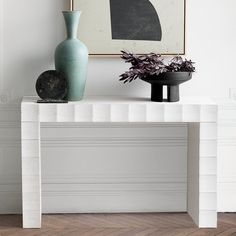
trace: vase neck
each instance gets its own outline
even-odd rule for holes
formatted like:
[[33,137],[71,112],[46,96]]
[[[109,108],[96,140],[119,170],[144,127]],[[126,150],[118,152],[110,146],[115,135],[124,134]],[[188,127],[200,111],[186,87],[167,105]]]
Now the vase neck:
[[77,38],[78,25],[79,23],[81,12],[79,11],[64,11],[63,13],[65,21],[67,33],[67,38],[69,39],[73,39]]

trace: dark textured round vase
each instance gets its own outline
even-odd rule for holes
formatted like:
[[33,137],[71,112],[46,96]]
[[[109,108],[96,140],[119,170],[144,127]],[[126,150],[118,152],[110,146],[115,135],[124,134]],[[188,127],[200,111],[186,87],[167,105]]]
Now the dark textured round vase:
[[142,78],[142,80],[151,84],[151,100],[155,102],[162,102],[166,101],[163,97],[163,86],[167,86],[167,101],[170,102],[178,102],[180,98],[179,95],[179,85],[191,79],[192,77],[192,73],[190,72],[166,72],[160,74],[156,76],[152,76],[144,78]]
[[60,72],[55,70],[50,70],[42,73],[37,80],[36,85],[36,90],[39,97],[44,100],[65,100],[67,96],[68,90],[68,84],[66,79],[63,73]]

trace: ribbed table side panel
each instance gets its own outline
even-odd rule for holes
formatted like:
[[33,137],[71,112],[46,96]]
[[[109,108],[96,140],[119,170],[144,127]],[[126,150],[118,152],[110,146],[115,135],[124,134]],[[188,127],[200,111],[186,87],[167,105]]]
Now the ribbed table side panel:
[[[199,170],[200,177],[199,178],[199,186],[200,184],[199,191],[200,191],[199,202],[200,206],[199,207],[200,212],[199,215],[199,226],[203,228],[206,227],[213,227],[213,228],[217,227],[217,123],[200,123],[200,136],[199,134],[200,141]],[[209,107],[205,109],[207,109],[212,117],[213,118],[216,116],[215,110]],[[208,122],[211,117],[208,117]]]
[[21,115],[21,131],[22,153],[22,199],[23,221],[23,228],[41,228],[41,161],[40,138],[40,133],[39,110],[39,106],[34,104],[22,104]]
[[217,226],[217,191],[216,187],[217,183],[217,147],[216,143],[217,139],[217,127],[216,123],[195,123],[189,124],[188,135],[188,141],[189,139],[188,148],[188,209],[189,213],[197,225],[202,228],[207,228],[211,227],[213,228]]
[[50,104],[26,103],[28,102],[22,104],[22,109],[24,109],[24,113],[22,116],[22,121],[58,122],[216,122],[217,112],[217,105],[198,105],[176,104],[165,104],[147,103],[143,104],[135,103],[130,104],[122,103],[96,103],[92,104],[88,103]]

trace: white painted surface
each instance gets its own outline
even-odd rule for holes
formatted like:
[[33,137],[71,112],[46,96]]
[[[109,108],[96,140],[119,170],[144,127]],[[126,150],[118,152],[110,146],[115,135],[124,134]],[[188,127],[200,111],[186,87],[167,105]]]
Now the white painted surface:
[[[64,0],[0,0],[0,150],[0,213],[13,213],[21,211],[20,144],[20,106],[18,100],[25,95],[33,95],[36,78],[44,70],[53,68],[53,53],[56,46],[64,37],[64,23],[60,11],[66,8]],[[181,86],[181,96],[200,96],[227,97],[229,88],[236,88],[236,81],[229,68],[234,68],[236,45],[236,28],[232,26],[236,17],[235,13],[236,1],[232,0],[187,0],[187,20],[186,41],[187,57],[191,58],[197,62],[197,72],[194,76],[193,80]],[[79,144],[82,138],[78,133],[76,127],[69,125],[55,125],[49,124],[42,127],[42,139],[48,141],[50,136],[50,145],[43,146],[44,186],[45,191],[43,196],[44,212],[56,211],[60,212],[70,210],[74,203],[82,201],[75,193],[82,185],[74,185],[70,176],[66,185],[60,181],[70,174],[70,170],[80,163],[80,150],[68,146],[75,138]],[[236,141],[235,137],[236,107],[235,103],[231,105],[222,106],[220,110],[219,147],[218,169],[219,173],[218,186],[219,193],[218,206],[219,211],[236,211],[236,180],[234,167],[236,163]],[[119,58],[94,58],[90,59],[86,93],[92,95],[114,95],[149,96],[150,90],[149,85],[141,81],[137,81],[131,85],[123,85],[117,82],[118,75],[128,68]],[[180,163],[184,156],[184,145],[178,149],[170,149],[157,139],[157,148],[146,146],[152,156],[154,152],[163,153],[167,156],[178,153],[178,157],[173,164]],[[177,127],[165,137],[166,130],[170,130],[174,127],[170,125],[164,128],[156,127],[155,132],[164,135],[166,144],[175,137],[180,129],[186,132],[186,126],[182,125]],[[85,136],[89,134],[93,136],[114,131],[108,127],[97,129],[88,127],[84,132]],[[174,211],[179,205],[184,211],[185,194],[177,194],[178,200],[173,207]],[[70,150],[71,159],[75,161],[75,165],[69,164],[64,168],[68,157],[63,154]],[[141,158],[145,164],[145,172],[147,173],[154,163],[146,161],[145,156]],[[65,192],[70,200],[71,206],[63,205]],[[139,134],[148,132],[148,128],[134,129]],[[168,176],[171,172],[167,165],[163,165],[163,169]],[[180,172],[186,173],[186,166],[180,165]],[[62,136],[62,140],[58,140],[58,132],[68,135]],[[130,169],[118,163],[129,174]],[[181,175],[178,179],[179,186],[183,183]],[[59,160],[56,167],[54,164],[56,155]],[[109,163],[117,163],[112,156]],[[178,136],[176,142],[182,141],[183,137]],[[60,178],[60,169],[63,169],[63,178]],[[56,186],[56,191],[52,191],[51,186]],[[85,196],[83,205],[88,205]],[[154,178],[157,184],[161,181],[157,178]],[[134,204],[134,208],[138,209],[139,204]],[[89,156],[89,152],[84,151],[84,155]],[[182,191],[182,187],[177,187],[177,191]],[[104,193],[102,186],[98,191]],[[101,197],[101,201],[107,202],[105,198]],[[140,194],[144,192],[140,186]],[[125,131],[121,137],[126,137]],[[66,137],[71,141],[66,143]],[[96,208],[91,205],[91,211]],[[17,105],[11,105],[16,101]],[[116,198],[114,202],[122,198]],[[167,164],[172,162],[168,159]],[[47,158],[54,155],[54,158]]]
[[196,224],[203,228],[213,227],[217,227],[217,216],[216,212],[217,206],[217,173],[216,169],[217,157],[217,132],[217,123],[190,123],[188,127],[188,182],[187,186],[188,206],[188,211],[190,215],[194,220]]
[[219,191],[218,198],[218,211],[223,212],[236,212],[236,171],[234,167],[236,166],[236,122],[236,102],[221,101],[219,108],[219,121],[218,134],[219,138],[218,145],[218,193]]
[[[116,123],[118,122],[127,124],[146,123],[174,122],[179,123],[190,123],[188,130],[188,159],[187,163],[188,181],[187,195],[188,195],[187,211],[199,227],[204,228],[217,227],[217,194],[216,190],[217,180],[217,173],[212,173],[212,164],[216,169],[217,157],[217,130],[218,106],[213,102],[207,99],[188,98],[176,103],[151,103],[144,98],[137,101],[136,99],[119,97],[101,96],[95,97],[86,97],[83,101],[77,102],[70,102],[67,104],[37,104],[37,97],[25,97],[21,104],[21,144],[22,176],[23,228],[40,228],[42,211],[41,200],[41,154],[40,125],[44,122],[60,122],[97,123]],[[90,158],[100,158],[104,155],[106,156],[109,149],[106,144],[106,148],[100,157],[95,152]],[[110,212],[114,210],[101,206],[97,203],[94,205],[100,207],[100,212]],[[128,144],[124,139],[120,140],[122,147]],[[127,200],[124,199],[125,206],[120,205],[120,209],[126,209]],[[159,195],[159,200],[164,200],[164,204],[167,202]],[[137,165],[141,164],[136,161],[131,163]],[[130,189],[126,188],[124,192],[130,192]],[[107,163],[103,162],[105,168],[107,168]],[[79,117],[83,113],[83,120]],[[124,164],[129,164],[126,159]],[[92,191],[97,191],[95,186]],[[90,170],[90,164],[86,169]],[[135,211],[131,207],[129,211]],[[113,189],[109,189],[110,194]],[[90,182],[94,185],[96,182]],[[119,112],[120,116],[116,116]],[[142,142],[138,144],[142,146]],[[173,158],[177,158],[174,154]],[[151,209],[148,211],[155,211]]]

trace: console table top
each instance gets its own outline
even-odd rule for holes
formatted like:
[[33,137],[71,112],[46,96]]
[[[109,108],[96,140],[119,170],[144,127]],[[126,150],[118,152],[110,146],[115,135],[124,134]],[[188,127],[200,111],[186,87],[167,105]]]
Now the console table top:
[[216,122],[217,118],[217,104],[211,98],[197,97],[183,97],[180,102],[172,103],[165,102],[161,103],[152,102],[147,98],[142,98],[110,96],[91,96],[83,99],[82,101],[56,104],[55,103],[49,104],[41,104],[37,103],[38,97],[24,97],[22,103],[22,109],[24,109],[24,114],[22,111],[22,121],[57,122]]
[[[212,99],[208,97],[182,97],[179,102],[169,103],[171,102],[165,102],[161,103],[157,102],[153,102],[147,97],[134,97],[114,96],[88,96],[83,99],[84,100],[74,102],[70,102],[66,103],[67,105],[88,104],[88,103],[93,104],[97,104],[101,103],[108,104],[114,104],[118,103],[125,104],[138,104],[159,105],[179,105],[183,104],[190,105],[216,105],[217,103]],[[25,96],[22,101],[24,103],[36,103],[39,98],[35,96]],[[44,105],[46,104],[40,103],[37,105]],[[55,105],[61,105],[61,103],[59,103]],[[53,102],[52,104],[48,103],[53,106]]]

